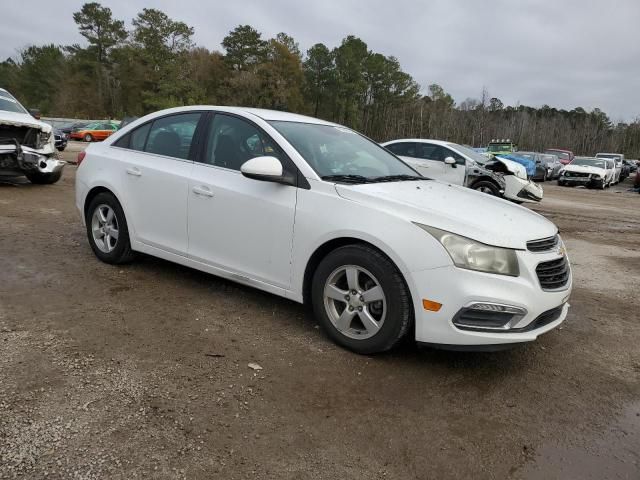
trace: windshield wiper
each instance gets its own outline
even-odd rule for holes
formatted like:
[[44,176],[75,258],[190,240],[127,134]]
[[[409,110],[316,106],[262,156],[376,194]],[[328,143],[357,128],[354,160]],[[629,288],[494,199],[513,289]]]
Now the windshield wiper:
[[428,178],[420,176],[404,174],[398,175],[391,175],[375,177],[369,179],[369,181],[373,183],[380,182],[384,182],[407,181],[413,181],[428,180]]
[[361,175],[347,174],[338,174],[334,175],[326,175],[321,177],[323,180],[357,184],[362,183],[370,183],[371,179]]

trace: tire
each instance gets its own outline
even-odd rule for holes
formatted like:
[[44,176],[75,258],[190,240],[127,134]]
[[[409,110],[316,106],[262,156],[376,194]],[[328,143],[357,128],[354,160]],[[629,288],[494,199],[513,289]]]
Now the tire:
[[[86,219],[86,229],[89,243],[96,256],[103,262],[111,264],[120,264],[127,263],[133,260],[134,256],[134,252],[131,248],[127,224],[123,209],[118,201],[111,193],[103,192],[95,196],[91,201],[87,210]],[[110,209],[113,214],[111,221],[103,222],[98,218],[94,218],[94,215],[100,215],[98,208],[108,218],[107,214]],[[94,228],[100,229],[100,226],[109,227],[106,232],[103,230],[95,236],[99,237],[102,232],[102,242],[99,244],[93,233]],[[117,230],[117,236],[114,240],[114,234]]]
[[54,173],[47,173],[37,172],[25,173],[25,175],[30,182],[34,184],[38,184],[42,185],[47,184],[51,184],[55,183],[60,180],[63,171],[59,171]]
[[[372,354],[386,351],[397,345],[409,330],[413,322],[413,311],[410,294],[401,273],[389,258],[370,246],[356,244],[338,248],[327,255],[319,264],[312,278],[311,299],[315,317],[332,340],[343,347],[360,354]],[[344,316],[345,320],[341,329],[337,324]],[[367,291],[375,300],[366,301]],[[331,296],[325,295],[325,291],[333,292]],[[356,275],[346,273],[356,271]]]
[[85,142],[92,142],[94,140],[92,135],[88,133],[83,137],[83,138]]
[[488,180],[482,180],[475,183],[471,188],[474,190],[489,194],[495,196],[499,196],[499,190],[498,186],[494,183]]
[[565,184],[566,183],[560,180],[559,179],[557,183],[559,187],[560,186],[564,186]]

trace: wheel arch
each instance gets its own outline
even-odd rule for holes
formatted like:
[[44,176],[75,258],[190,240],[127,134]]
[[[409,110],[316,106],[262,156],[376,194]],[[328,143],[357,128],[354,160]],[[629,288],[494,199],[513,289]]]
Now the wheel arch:
[[83,215],[86,220],[88,207],[93,199],[100,193],[108,193],[114,196],[120,205],[124,213],[128,228],[131,230],[129,219],[127,213],[124,208],[123,204],[118,195],[112,190],[105,186],[99,185],[100,186],[95,186],[90,189],[85,197],[83,207]]
[[306,305],[311,295],[311,286],[314,273],[322,260],[330,253],[338,248],[349,245],[362,245],[374,249],[386,257],[399,271],[403,279],[413,307],[412,290],[405,274],[405,269],[394,260],[394,258],[377,245],[361,238],[346,236],[341,236],[326,241],[317,247],[306,262],[303,278],[302,291],[302,300]]
[[498,190],[502,190],[503,188],[495,179],[490,176],[486,175],[483,175],[478,177],[470,184],[469,188],[474,188],[476,184],[482,181],[488,181],[495,185],[496,186]]

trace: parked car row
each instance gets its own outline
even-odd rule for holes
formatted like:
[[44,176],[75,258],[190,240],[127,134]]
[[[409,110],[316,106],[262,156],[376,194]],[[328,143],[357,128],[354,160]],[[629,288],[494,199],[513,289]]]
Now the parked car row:
[[457,185],[462,185],[475,190],[514,201],[518,203],[527,202],[538,202],[542,199],[543,193],[542,189],[529,178],[525,167],[505,157],[489,157],[475,151],[468,147],[450,142],[436,140],[418,139],[401,139],[382,143],[383,146],[409,164],[423,176]]

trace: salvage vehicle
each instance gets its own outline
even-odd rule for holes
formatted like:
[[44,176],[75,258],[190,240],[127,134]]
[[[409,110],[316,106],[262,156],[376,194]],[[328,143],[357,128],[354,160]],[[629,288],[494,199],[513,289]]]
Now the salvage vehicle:
[[545,149],[544,153],[549,154],[555,155],[559,158],[560,162],[564,165],[569,164],[575,157],[574,153],[570,150],[555,148]]
[[507,155],[517,151],[517,146],[509,139],[492,139],[489,143],[487,149],[487,153],[495,155]]
[[57,159],[55,141],[51,126],[34,118],[7,90],[0,88],[0,177],[13,177],[26,176],[32,183],[41,184],[49,184],[57,182],[61,176],[65,162]]
[[322,120],[286,112],[236,107],[193,106],[163,110],[138,119],[100,144],[92,144],[78,156],[75,198],[90,246],[99,260],[116,265],[133,259],[135,252],[143,252],[298,301],[310,303],[318,321],[335,342],[356,352],[367,354],[389,350],[411,331],[416,341],[451,348],[501,348],[532,340],[559,325],[567,315],[572,276],[566,251],[555,224],[529,209],[463,187],[427,179],[384,148],[351,129]]
[[94,122],[82,127],[72,130],[68,137],[71,139],[78,140],[82,140],[86,142],[102,141],[112,135],[118,128],[117,124],[110,122]]
[[624,155],[615,153],[598,153],[594,156],[597,158],[606,158],[614,160],[615,164],[615,172],[613,184],[616,184],[625,179],[623,165]]
[[490,158],[462,145],[444,141],[423,139],[398,139],[381,144],[426,177],[468,187],[472,189],[517,202],[539,202],[543,196],[543,190],[537,185],[528,179],[525,168],[510,160],[500,157]]
[[615,165],[614,160],[606,158],[576,157],[572,162],[564,167],[558,180],[558,185],[563,186],[585,186],[591,188],[598,188],[603,189],[612,184],[615,177]]
[[531,178],[531,180],[544,182],[548,179],[553,179],[558,177],[561,169],[562,169],[562,165],[559,161],[557,156],[555,155],[533,152],[528,152],[518,151],[516,156],[529,159],[535,162],[535,173]]
[[65,150],[68,143],[67,135],[63,132],[57,128],[53,128],[55,145],[56,149],[60,152],[64,151]]

